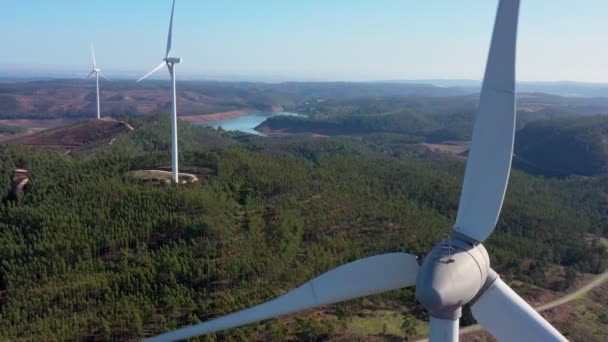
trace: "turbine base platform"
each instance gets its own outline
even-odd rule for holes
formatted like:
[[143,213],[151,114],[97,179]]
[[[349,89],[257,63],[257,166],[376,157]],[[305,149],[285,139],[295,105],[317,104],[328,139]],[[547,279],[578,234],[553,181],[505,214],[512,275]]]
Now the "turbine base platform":
[[[127,176],[134,178],[145,183],[160,184],[175,184],[172,179],[172,174],[170,170],[156,169],[149,170],[140,170],[128,171]],[[179,172],[179,185],[195,183],[199,181],[199,176],[192,174]]]

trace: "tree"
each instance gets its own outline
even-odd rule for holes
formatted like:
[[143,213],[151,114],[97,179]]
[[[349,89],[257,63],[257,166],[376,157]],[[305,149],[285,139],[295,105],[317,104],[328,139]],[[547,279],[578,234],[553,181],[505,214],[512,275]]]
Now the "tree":
[[101,318],[98,323],[98,328],[100,336],[103,341],[108,341],[108,342],[112,340],[112,330],[110,325],[106,319]]
[[267,336],[269,341],[278,342],[285,341],[288,337],[289,332],[287,328],[281,320],[277,319],[268,325],[268,329]]
[[564,290],[570,288],[575,282],[578,274],[577,274],[576,270],[572,267],[568,267],[567,269],[566,267],[564,286]]
[[460,326],[467,326],[472,325],[477,323],[473,315],[469,305],[467,305],[463,307],[462,311],[462,315],[459,322]]
[[414,316],[408,313],[404,313],[403,316],[403,321],[401,325],[401,329],[403,332],[405,336],[405,340],[408,341],[412,337],[416,335],[418,322]]
[[134,311],[131,318],[130,325],[130,331],[132,335],[139,338],[143,337],[143,322],[139,312],[135,311]]

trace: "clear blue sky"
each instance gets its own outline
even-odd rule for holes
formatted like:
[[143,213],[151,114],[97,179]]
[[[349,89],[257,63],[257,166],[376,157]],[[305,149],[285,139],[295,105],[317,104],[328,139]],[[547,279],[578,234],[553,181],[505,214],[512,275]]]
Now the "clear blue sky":
[[[229,78],[307,80],[376,80],[399,79],[480,79],[483,71],[497,0],[177,0],[174,35],[174,56],[185,58],[180,70],[182,75],[224,79]],[[171,0],[0,0],[0,73],[29,70],[38,73],[56,72],[77,75],[86,74],[90,63],[89,43],[95,43],[99,63],[108,76],[141,75],[158,64],[163,58]],[[608,0],[522,0],[518,70],[518,79],[547,81],[560,80],[608,82]]]

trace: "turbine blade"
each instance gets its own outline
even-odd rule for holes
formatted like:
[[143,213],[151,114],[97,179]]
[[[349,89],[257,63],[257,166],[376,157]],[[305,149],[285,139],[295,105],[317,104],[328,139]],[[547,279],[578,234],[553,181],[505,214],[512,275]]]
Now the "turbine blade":
[[93,59],[93,68],[95,69],[97,68],[96,64],[96,60],[95,55],[93,44],[91,44],[92,55]]
[[145,79],[156,72],[157,71],[163,67],[163,66],[167,63],[163,61],[163,62],[150,72],[142,77],[138,80],[136,81],[137,83]]
[[498,278],[477,300],[471,307],[473,315],[480,325],[500,341],[567,341],[565,337],[563,336],[552,326],[535,310],[513,291],[508,285]]
[[404,253],[391,253],[362,259],[339,267],[320,276],[282,296],[263,304],[203,323],[183,328],[152,338],[146,341],[173,341],[186,339],[248,324],[312,308],[397,289],[414,285],[419,267],[416,256]]
[[173,2],[171,14],[170,25],[168,35],[166,53],[166,59],[167,57],[168,59],[172,44],[172,34],[173,20],[175,5],[175,0],[173,0]]
[[89,73],[91,74],[88,74],[87,78],[86,76],[86,79],[91,78],[89,77],[95,73],[95,70],[93,70]]
[[110,81],[112,80],[103,74],[104,73],[99,72],[99,75],[105,79],[109,81]]
[[520,0],[500,0],[480,98],[479,109],[476,120],[460,200],[458,215],[454,230],[477,241],[483,241],[492,233],[500,213],[510,172],[515,128],[515,76],[516,44],[519,8]]

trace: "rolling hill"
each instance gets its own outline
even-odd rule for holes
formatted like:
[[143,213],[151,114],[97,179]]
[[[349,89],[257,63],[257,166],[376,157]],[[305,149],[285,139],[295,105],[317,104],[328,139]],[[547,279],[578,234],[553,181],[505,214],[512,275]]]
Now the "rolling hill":
[[519,131],[516,138],[514,164],[527,171],[548,176],[560,176],[577,175],[590,176],[604,174],[608,169],[608,116],[595,116],[583,118],[568,118],[549,120],[543,120],[530,123]]
[[[136,340],[181,326],[205,320],[270,299],[337,265],[365,256],[404,250],[419,255],[449,231],[456,215],[464,165],[461,159],[434,161],[393,154],[392,141],[379,136],[372,141],[355,137],[307,138],[303,137],[247,139],[180,121],[180,144],[183,167],[206,172],[201,181],[178,187],[160,185],[130,178],[131,171],[157,168],[170,162],[168,119],[160,115],[157,120],[137,120],[136,131],[118,137],[114,144],[100,144],[66,156],[54,151],[0,145],[0,189],[8,194],[16,169],[26,169],[31,182],[17,198],[0,202],[0,340]],[[578,273],[600,273],[606,268],[606,251],[598,237],[608,235],[603,202],[608,186],[602,177],[549,180],[514,171],[496,232],[488,242],[494,268],[528,299],[567,288]],[[223,341],[272,340],[394,340],[380,328],[364,330],[376,314],[388,316],[380,320],[398,328],[383,329],[399,337],[402,317],[414,318],[419,328],[411,337],[422,337],[428,324],[410,288],[281,319],[216,334],[210,338]],[[49,131],[40,137],[82,132],[82,126],[74,125]]]
[[97,144],[107,144],[112,143],[115,138],[133,130],[131,126],[125,122],[112,119],[103,119],[101,120],[86,120],[63,126],[40,131],[31,134],[23,135],[5,140],[0,143],[10,145],[22,145],[45,149],[65,151],[66,154],[85,146]]

